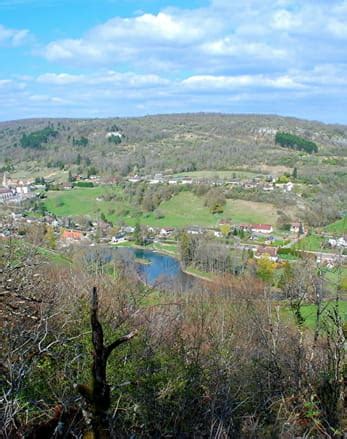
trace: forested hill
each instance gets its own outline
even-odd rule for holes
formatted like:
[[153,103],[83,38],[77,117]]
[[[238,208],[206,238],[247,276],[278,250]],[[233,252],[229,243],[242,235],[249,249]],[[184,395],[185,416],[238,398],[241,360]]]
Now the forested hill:
[[347,146],[347,126],[337,125],[327,125],[322,123],[275,116],[252,115],[192,114],[179,114],[177,115],[163,115],[134,118],[87,119],[33,119],[4,122],[0,122],[0,167],[4,168],[27,162],[36,162],[49,167],[92,166],[101,174],[113,174],[126,175],[132,172],[147,173],[162,171],[182,172],[205,169],[227,169],[244,166],[256,166],[260,164],[271,166],[286,166],[290,167],[307,164],[306,152],[295,147],[289,148],[275,141],[277,132],[286,133],[307,143],[312,142],[317,146],[309,160],[311,165],[319,164],[324,161],[345,155]]

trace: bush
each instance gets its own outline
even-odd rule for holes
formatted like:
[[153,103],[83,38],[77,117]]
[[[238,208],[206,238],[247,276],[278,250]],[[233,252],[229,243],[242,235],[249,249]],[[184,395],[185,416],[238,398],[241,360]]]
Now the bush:
[[78,187],[82,187],[89,188],[94,187],[94,186],[93,182],[79,181],[74,184],[74,186]]

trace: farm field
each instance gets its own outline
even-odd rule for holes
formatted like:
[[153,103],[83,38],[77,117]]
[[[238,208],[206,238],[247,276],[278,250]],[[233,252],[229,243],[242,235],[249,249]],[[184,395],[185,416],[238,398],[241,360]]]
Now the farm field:
[[[102,213],[112,222],[123,221],[132,226],[138,221],[149,226],[158,227],[173,227],[180,228],[195,225],[210,227],[216,227],[220,218],[229,218],[235,223],[266,223],[275,224],[277,219],[277,211],[273,205],[266,203],[260,203],[241,200],[227,200],[223,214],[213,215],[204,204],[204,199],[200,198],[189,192],[181,192],[169,200],[162,203],[159,208],[164,217],[158,219],[153,212],[136,215],[134,210],[127,201],[122,200],[120,189],[99,187],[93,188],[76,188],[70,191],[53,191],[48,193],[48,197],[45,201],[46,209],[58,216],[66,216],[77,217],[83,215],[88,215],[93,219],[98,219]],[[109,192],[119,194],[115,201],[96,200],[102,195]]]

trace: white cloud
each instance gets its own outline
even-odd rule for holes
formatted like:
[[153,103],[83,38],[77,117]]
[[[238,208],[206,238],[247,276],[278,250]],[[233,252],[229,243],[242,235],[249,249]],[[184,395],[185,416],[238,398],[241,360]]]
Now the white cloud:
[[21,45],[27,41],[29,36],[29,31],[25,29],[14,29],[8,28],[0,24],[0,45],[8,45],[13,47],[17,47]]
[[82,75],[75,75],[64,73],[57,74],[55,73],[48,73],[40,75],[37,79],[37,82],[44,84],[59,85],[64,85],[77,83],[83,80],[84,76]]
[[14,81],[7,79],[0,79],[0,87],[4,87],[12,83]]
[[[90,29],[76,38],[53,40],[36,51],[48,61],[46,71],[35,77],[23,76],[0,80],[2,102],[12,102],[17,95],[18,102],[26,102],[29,108],[54,108],[63,108],[63,102],[68,102],[69,114],[94,115],[145,113],[158,111],[231,110],[225,105],[248,104],[251,111],[272,106],[273,112],[297,100],[298,112],[303,107],[298,104],[307,98],[306,104],[324,113],[323,99],[341,99],[347,95],[347,59],[345,45],[347,34],[347,0],[241,0],[211,0],[209,7],[194,9],[167,8],[156,14],[139,12],[137,16],[113,18]],[[28,33],[24,30],[10,30],[0,26],[0,44],[15,46],[26,40]],[[61,65],[59,74],[52,65],[53,61]]]
[[293,13],[286,10],[280,10],[275,12],[272,18],[272,24],[273,28],[281,30],[290,31],[291,31],[303,25],[302,20],[301,22],[301,17],[296,15]]
[[258,59],[273,59],[286,57],[288,53],[286,49],[278,49],[267,44],[255,42],[243,42],[238,38],[234,38],[227,36],[225,38],[207,43],[202,46],[202,50],[208,54],[222,57],[233,56],[252,56]]
[[51,61],[76,60],[82,64],[87,64],[93,62],[102,62],[106,63],[112,61],[133,59],[142,54],[148,55],[148,51],[155,50],[160,51],[162,56],[164,51],[182,48],[199,43],[209,34],[219,27],[218,21],[201,12],[189,14],[185,12],[161,12],[156,15],[152,14],[145,14],[132,18],[114,18],[92,29],[83,37],[79,39],[68,39],[51,42],[45,47],[43,53],[46,58]]
[[110,70],[105,72],[100,72],[96,74],[88,75],[76,75],[65,73],[46,73],[37,77],[36,82],[43,84],[57,86],[64,86],[74,84],[89,86],[94,85],[92,86],[112,85],[125,86],[129,88],[148,87],[164,85],[168,84],[170,81],[154,74],[137,74],[130,72],[123,73]]
[[304,87],[303,85],[297,82],[292,78],[288,76],[271,77],[267,77],[264,75],[253,75],[225,76],[199,75],[201,76],[192,76],[182,81],[182,84],[192,89],[205,89],[209,90],[214,89],[220,89],[224,90],[231,89],[260,87],[284,89],[299,89]]

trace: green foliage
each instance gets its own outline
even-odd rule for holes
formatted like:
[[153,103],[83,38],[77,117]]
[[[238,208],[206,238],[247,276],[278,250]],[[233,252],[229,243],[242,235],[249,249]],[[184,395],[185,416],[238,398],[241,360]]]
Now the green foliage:
[[96,167],[94,166],[92,166],[88,168],[87,173],[88,178],[93,175],[97,175],[98,171]]
[[224,194],[223,191],[217,188],[211,188],[206,195],[205,204],[209,209],[212,214],[214,214],[223,213],[225,204],[226,204],[226,199]]
[[257,274],[259,278],[266,282],[271,283],[273,279],[275,266],[274,264],[269,258],[265,257],[262,257],[258,260],[257,265]]
[[86,137],[82,136],[81,137],[77,139],[75,138],[73,138],[73,142],[72,142],[74,146],[79,146],[86,147],[88,145],[89,141]]
[[289,182],[289,178],[285,175],[283,175],[278,178],[278,183],[287,183]]
[[74,183],[74,186],[84,188],[93,188],[94,186],[93,182],[82,181],[78,181]]
[[35,131],[28,134],[23,134],[20,140],[20,144],[23,148],[27,148],[38,149],[42,148],[42,145],[47,143],[51,138],[57,137],[59,131],[54,130],[51,126],[47,126],[47,127],[41,130]]
[[139,245],[143,245],[143,236],[141,227],[140,223],[136,223],[133,237],[134,237],[135,244]]
[[287,132],[277,132],[275,138],[275,142],[281,146],[284,147],[306,152],[310,154],[318,152],[318,146],[313,142]]
[[120,136],[114,135],[112,135],[108,137],[108,142],[111,143],[116,144],[120,144],[122,141]]

